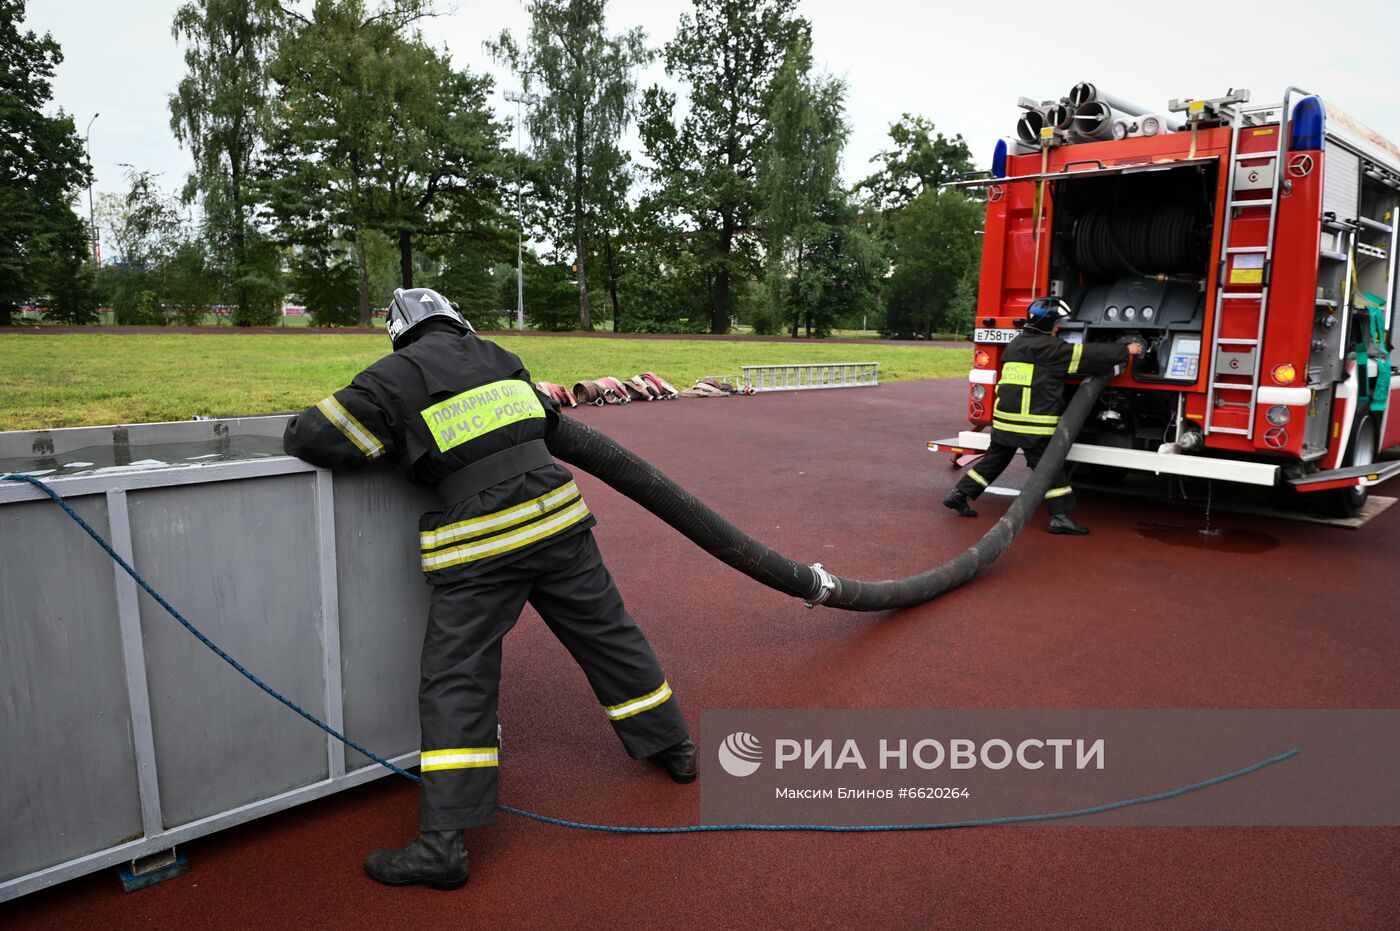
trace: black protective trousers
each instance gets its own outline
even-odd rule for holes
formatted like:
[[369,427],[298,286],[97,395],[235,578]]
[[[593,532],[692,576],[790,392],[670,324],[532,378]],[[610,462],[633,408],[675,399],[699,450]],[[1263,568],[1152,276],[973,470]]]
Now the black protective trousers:
[[496,820],[499,756],[497,718],[502,640],[529,601],[584,671],[601,705],[600,716],[611,722],[630,756],[642,759],[688,738],[688,729],[656,657],[624,605],[590,531],[574,534],[475,576],[434,587],[422,654],[420,692],[420,719],[423,748],[421,830],[443,831],[490,824]]
[[[994,436],[987,451],[957,483],[956,488],[969,499],[975,499],[998,478],[1013,459],[1018,447],[1011,444],[999,443]],[[1064,514],[1075,507],[1073,492],[1062,466],[1046,494],[1045,504],[1052,515]],[[1052,438],[1047,436],[1024,448],[1026,461],[1031,470],[1035,469]]]

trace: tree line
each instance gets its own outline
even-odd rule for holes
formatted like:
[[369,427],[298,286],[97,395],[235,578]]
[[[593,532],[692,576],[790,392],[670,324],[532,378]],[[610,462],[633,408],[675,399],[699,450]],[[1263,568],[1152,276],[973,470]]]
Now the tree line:
[[[436,13],[427,0],[187,0],[174,15],[172,37],[183,48],[186,73],[169,100],[171,130],[195,165],[177,194],[166,193],[156,175],[128,165],[124,192],[101,197],[100,222],[119,259],[93,268],[88,230],[71,205],[91,176],[80,138],[69,115],[46,116],[59,49],[50,37],[19,31],[25,0],[0,0],[0,37],[7,63],[4,79],[6,136],[0,214],[0,324],[22,303],[42,303],[53,317],[83,323],[100,302],[110,302],[122,324],[198,318],[210,306],[225,306],[240,326],[276,322],[283,302],[293,296],[322,324],[367,326],[394,287],[432,286],[449,295],[480,325],[500,324],[515,305],[517,227],[526,241],[525,305],[532,326],[590,330],[604,319],[619,331],[724,333],[740,322],[761,333],[819,336],[867,321],[893,337],[966,329],[974,311],[981,206],[942,184],[973,168],[963,137],[943,135],[928,118],[907,114],[890,128],[888,146],[854,187],[841,181],[848,130],[845,83],[813,66],[810,24],[789,0],[692,0],[671,40],[654,49],[640,30],[610,31],[605,0],[530,0],[528,28],[489,40],[484,51],[519,77],[524,127],[495,116],[492,78],[459,65],[426,38]],[[639,87],[639,74],[659,59],[669,84]],[[621,141],[634,128],[640,143],[635,160]]]

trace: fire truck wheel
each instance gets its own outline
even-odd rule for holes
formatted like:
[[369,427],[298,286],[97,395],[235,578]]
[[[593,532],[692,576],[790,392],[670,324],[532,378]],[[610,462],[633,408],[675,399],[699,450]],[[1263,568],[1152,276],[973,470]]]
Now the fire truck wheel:
[[[1358,421],[1354,429],[1349,449],[1344,459],[1344,467],[1368,465],[1374,461],[1376,449],[1376,425],[1373,417],[1365,416]],[[1362,510],[1369,496],[1369,487],[1357,485],[1325,493],[1330,495],[1326,503],[1330,512],[1340,517],[1354,517]]]

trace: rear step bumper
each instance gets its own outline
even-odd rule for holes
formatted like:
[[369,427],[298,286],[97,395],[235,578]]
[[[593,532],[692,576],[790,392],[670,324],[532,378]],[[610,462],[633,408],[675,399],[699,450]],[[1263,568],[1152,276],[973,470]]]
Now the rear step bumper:
[[[1271,487],[1278,484],[1280,467],[1272,464],[1230,460],[1183,454],[1170,454],[1078,443],[1071,447],[1067,457],[1068,461],[1160,474],[1177,475]],[[985,452],[990,444],[990,434],[964,430],[955,437],[932,441],[927,444],[930,452],[946,452],[958,456]]]
[[1323,471],[1299,478],[1289,480],[1289,484],[1301,492],[1316,492],[1356,486],[1369,486],[1374,485],[1400,474],[1400,460],[1379,462],[1361,466],[1355,466]]

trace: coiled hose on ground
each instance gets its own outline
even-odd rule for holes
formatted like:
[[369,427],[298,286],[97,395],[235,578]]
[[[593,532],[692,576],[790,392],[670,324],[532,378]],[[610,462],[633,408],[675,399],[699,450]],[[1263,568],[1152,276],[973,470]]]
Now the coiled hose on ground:
[[1102,375],[1085,380],[1074,394],[1041,461],[1007,512],[978,542],[953,559],[918,574],[901,579],[870,581],[849,579],[794,561],[748,536],[649,463],[600,432],[566,416],[547,442],[553,456],[593,475],[660,518],[710,554],[762,584],[808,603],[855,611],[881,611],[922,604],[974,578],[1008,549],[1042,499],[1064,462],[1069,449],[1107,383],[1108,376]]

